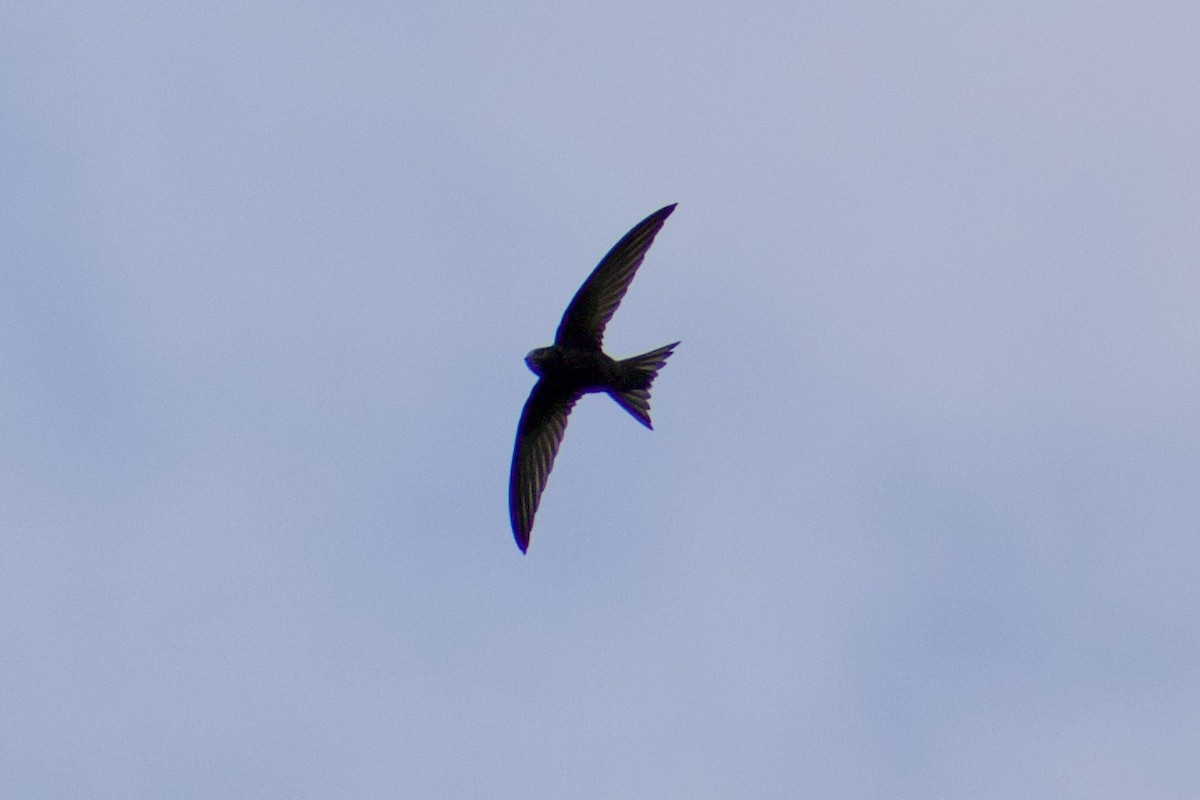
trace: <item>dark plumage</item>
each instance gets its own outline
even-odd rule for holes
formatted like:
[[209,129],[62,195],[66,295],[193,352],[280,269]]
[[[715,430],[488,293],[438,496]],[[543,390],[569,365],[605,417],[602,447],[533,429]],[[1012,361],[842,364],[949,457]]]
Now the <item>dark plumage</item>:
[[572,299],[561,320],[552,346],[532,350],[525,358],[526,364],[539,378],[524,407],[518,427],[510,476],[509,501],[511,522],[516,541],[523,553],[528,549],[534,517],[574,404],[584,393],[605,392],[647,428],[652,428],[649,412],[650,390],[655,378],[679,342],[619,362],[601,351],[605,327],[620,303],[655,236],[674,209],[674,203],[655,212],[631,229],[603,258]]

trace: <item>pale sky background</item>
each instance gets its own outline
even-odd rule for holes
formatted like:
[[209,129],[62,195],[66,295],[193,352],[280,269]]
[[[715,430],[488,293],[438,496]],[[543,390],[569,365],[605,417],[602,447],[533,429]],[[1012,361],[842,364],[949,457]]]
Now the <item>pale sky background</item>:
[[[1036,1],[993,3],[4,3],[0,20],[0,797],[16,798],[1197,798],[1200,782],[1200,4]],[[655,386],[652,434],[601,395],[577,405],[525,557],[515,548],[506,514],[507,479],[517,415],[534,380],[521,357],[550,340],[568,299],[602,254],[636,221],[668,202],[679,202],[608,330],[608,351],[622,357],[683,340]]]

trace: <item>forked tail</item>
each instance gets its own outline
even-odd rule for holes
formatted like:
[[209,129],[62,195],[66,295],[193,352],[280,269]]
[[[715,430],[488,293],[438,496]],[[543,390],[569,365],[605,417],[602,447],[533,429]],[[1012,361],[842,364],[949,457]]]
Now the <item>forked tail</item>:
[[650,390],[653,382],[679,342],[676,342],[652,351],[619,362],[622,369],[623,389],[609,391],[610,396],[636,419],[648,428],[652,429],[650,414]]

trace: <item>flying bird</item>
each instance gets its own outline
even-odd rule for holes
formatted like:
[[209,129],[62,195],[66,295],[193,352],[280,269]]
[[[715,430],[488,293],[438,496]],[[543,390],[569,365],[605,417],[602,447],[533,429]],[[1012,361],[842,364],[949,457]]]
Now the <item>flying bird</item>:
[[528,549],[535,514],[574,404],[586,393],[605,392],[644,426],[653,429],[649,413],[651,384],[679,342],[624,360],[615,360],[602,351],[602,341],[606,325],[622,300],[651,243],[675,207],[675,203],[658,210],[636,225],[606,254],[574,296],[560,321],[553,345],[536,349],[525,356],[525,363],[539,378],[524,406],[517,431],[510,476],[509,501],[511,523],[516,543],[523,553]]

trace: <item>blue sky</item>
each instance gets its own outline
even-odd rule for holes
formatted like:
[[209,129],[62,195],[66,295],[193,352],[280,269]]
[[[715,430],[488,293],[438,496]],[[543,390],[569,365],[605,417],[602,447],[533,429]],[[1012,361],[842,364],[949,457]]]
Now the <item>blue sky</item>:
[[[124,3],[7,4],[0,12],[0,531],[0,795],[13,797],[1056,798],[1192,797],[1200,791],[1200,268],[1200,10],[1192,3],[441,4]],[[524,558],[508,530],[506,481],[517,416],[533,380],[521,357],[551,339],[566,302],[601,255],[637,220],[668,202],[679,202],[606,334],[617,357],[683,340],[655,386],[653,434],[602,396],[578,404]]]

